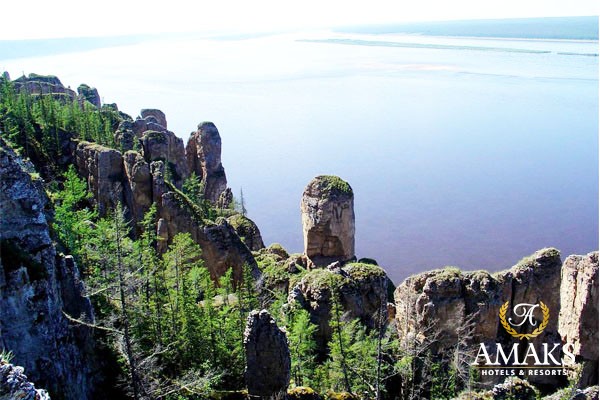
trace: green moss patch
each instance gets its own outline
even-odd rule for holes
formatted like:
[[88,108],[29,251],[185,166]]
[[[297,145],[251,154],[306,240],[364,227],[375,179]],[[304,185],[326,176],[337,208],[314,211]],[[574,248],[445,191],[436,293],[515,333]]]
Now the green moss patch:
[[331,193],[337,193],[341,194],[352,195],[353,191],[351,187],[348,183],[337,176],[331,175],[322,175],[315,178],[318,182],[318,185],[322,192],[330,194]]

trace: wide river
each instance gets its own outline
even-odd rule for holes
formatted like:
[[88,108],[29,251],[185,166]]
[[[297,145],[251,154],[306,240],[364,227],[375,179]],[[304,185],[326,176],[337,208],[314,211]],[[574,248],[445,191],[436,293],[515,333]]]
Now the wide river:
[[7,70],[14,79],[22,73],[54,74],[73,89],[83,82],[98,88],[105,103],[116,102],[121,110],[135,117],[141,108],[158,108],[165,111],[170,129],[185,140],[200,121],[211,120],[218,126],[223,142],[223,162],[231,188],[238,197],[242,187],[249,216],[258,224],[266,243],[280,242],[291,252],[302,252],[302,233],[299,205],[304,186],[317,174],[335,174],[350,182],[355,194],[357,256],[375,258],[396,282],[415,272],[452,265],[467,269],[503,270],[538,249],[551,246],[559,249],[564,257],[598,249],[598,42],[515,40],[388,35],[369,36],[322,32],[310,32],[239,39],[173,38],[74,53],[31,58],[0,59],[0,69]]

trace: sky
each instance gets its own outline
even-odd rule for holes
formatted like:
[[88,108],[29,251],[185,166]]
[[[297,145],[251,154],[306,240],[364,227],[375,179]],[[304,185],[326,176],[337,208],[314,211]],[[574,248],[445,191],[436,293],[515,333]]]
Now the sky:
[[300,1],[274,0],[148,0],[144,1],[112,0],[91,1],[87,0],[39,0],[19,2],[14,0],[3,2],[0,29],[0,40],[85,37],[174,32],[237,33],[268,32],[295,29],[324,28],[343,25],[448,20],[598,15],[600,7],[597,0],[438,0],[304,0]]

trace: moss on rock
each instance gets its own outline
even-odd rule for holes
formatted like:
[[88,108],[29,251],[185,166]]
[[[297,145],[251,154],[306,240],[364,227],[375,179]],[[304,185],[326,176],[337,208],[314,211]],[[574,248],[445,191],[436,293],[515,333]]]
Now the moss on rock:
[[322,193],[328,195],[333,194],[337,194],[352,195],[353,191],[350,185],[345,181],[338,176],[330,175],[322,175],[315,177],[318,187]]

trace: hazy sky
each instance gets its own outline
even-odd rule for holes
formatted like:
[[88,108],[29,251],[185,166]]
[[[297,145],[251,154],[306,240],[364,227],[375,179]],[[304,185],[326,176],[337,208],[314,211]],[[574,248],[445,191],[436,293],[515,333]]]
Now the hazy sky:
[[149,0],[145,1],[111,0],[90,1],[86,0],[36,0],[32,1],[7,1],[2,4],[2,21],[0,25],[0,39],[14,39],[117,35],[124,34],[199,31],[204,32],[260,32],[290,28],[310,28],[362,23],[376,23],[464,19],[522,17],[598,15],[598,0],[409,0],[304,0],[300,1],[272,0]]

